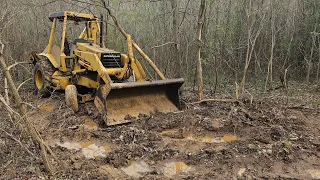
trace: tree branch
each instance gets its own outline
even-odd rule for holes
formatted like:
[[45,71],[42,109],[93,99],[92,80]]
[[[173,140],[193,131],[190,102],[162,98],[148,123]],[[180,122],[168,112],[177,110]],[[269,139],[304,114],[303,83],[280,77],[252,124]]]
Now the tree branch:
[[151,47],[151,49],[157,48],[170,44],[175,44],[175,42],[169,42],[159,45]]
[[8,70],[9,70],[15,66],[22,64],[32,64],[28,62],[18,62],[14,64],[13,64],[9,66],[8,65]]
[[31,80],[33,80],[33,78],[30,78],[26,80],[20,84],[17,88],[18,92],[20,88],[27,82]]

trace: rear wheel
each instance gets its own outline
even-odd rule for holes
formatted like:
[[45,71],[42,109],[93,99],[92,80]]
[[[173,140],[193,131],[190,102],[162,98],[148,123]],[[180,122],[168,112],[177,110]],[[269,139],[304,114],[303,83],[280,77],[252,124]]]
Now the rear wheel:
[[51,95],[52,89],[51,82],[52,84],[52,76],[55,71],[55,69],[51,63],[47,58],[42,58],[42,59],[36,62],[34,70],[34,83],[37,93],[42,97],[48,97]]
[[79,108],[78,107],[77,90],[75,85],[68,85],[65,90],[65,99],[67,106],[69,106],[74,112],[78,112]]

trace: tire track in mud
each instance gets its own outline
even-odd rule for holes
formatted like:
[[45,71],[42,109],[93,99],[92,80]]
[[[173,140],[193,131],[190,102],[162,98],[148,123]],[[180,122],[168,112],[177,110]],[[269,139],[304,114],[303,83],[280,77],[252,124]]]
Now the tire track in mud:
[[[57,99],[51,99],[31,114],[41,134],[67,166],[67,170],[58,169],[61,176],[65,176],[77,178],[85,174],[88,178],[111,177],[123,179],[138,178],[160,179],[173,178],[205,178],[210,179],[249,178],[296,178],[300,179],[317,178],[320,167],[319,160],[319,132],[307,122],[306,117],[283,106],[271,104],[267,105],[258,103],[242,107],[228,104],[209,104],[192,107],[179,113],[157,114],[150,117],[144,116],[132,123],[113,127],[106,127],[99,122],[93,104],[80,104],[80,114],[75,114],[62,102]],[[309,119],[317,119],[320,115],[305,111]]]

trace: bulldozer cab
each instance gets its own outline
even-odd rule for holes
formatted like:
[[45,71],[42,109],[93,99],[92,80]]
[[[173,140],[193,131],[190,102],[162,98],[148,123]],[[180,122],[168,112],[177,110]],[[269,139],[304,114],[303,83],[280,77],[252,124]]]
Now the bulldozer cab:
[[[41,55],[45,55],[50,61],[54,67],[64,72],[72,71],[68,66],[68,59],[73,58],[72,46],[77,39],[81,39],[87,42],[91,42],[96,44],[98,40],[98,32],[99,30],[98,17],[91,14],[86,14],[67,11],[62,12],[56,12],[49,15],[49,18],[52,23],[52,26],[48,45]],[[67,27],[69,22],[72,22],[77,25],[79,24],[83,25],[81,28],[85,27],[85,30],[79,33],[69,33],[68,31],[76,29],[73,27],[69,29]],[[59,22],[62,24],[62,30],[60,35],[59,33],[58,43],[60,46],[54,44],[57,29],[56,28]]]

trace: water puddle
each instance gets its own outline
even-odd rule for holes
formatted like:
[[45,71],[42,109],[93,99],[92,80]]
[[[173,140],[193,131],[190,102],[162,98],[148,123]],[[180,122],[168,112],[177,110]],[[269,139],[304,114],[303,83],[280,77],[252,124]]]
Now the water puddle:
[[80,118],[84,120],[85,121],[84,125],[84,129],[88,130],[95,131],[98,129],[98,124],[92,120],[92,119],[87,116],[81,116]]
[[[194,169],[183,162],[179,161],[175,161],[173,162],[169,162],[161,165],[159,168],[166,177],[171,178],[176,175],[187,175]],[[152,172],[152,169],[146,162],[142,161],[132,161],[129,166],[120,168],[123,172],[131,177],[135,178],[139,178],[143,177],[145,173]]]
[[82,146],[80,147],[87,148],[91,145],[94,144],[93,142],[89,141],[85,142],[82,142],[78,143]]
[[177,129],[174,129],[170,130],[166,130],[161,132],[160,135],[167,137],[168,137],[172,140],[183,140],[199,142],[204,143],[219,143],[230,142],[238,140],[238,137],[234,135],[225,135],[221,137],[220,135],[220,137],[212,135],[208,135],[203,137],[195,137],[191,135],[192,136],[183,137],[182,132]]
[[68,142],[64,142],[66,143],[56,143],[60,146],[66,148],[69,150],[79,150],[83,147],[79,144],[81,143]]
[[219,143],[230,142],[235,141],[239,138],[237,136],[231,135],[226,135],[222,137],[207,136],[200,138],[200,141],[206,143]]
[[160,133],[161,135],[165,135],[174,133],[178,133],[179,130],[177,129],[171,129],[169,130],[165,130]]
[[191,167],[187,165],[183,162],[169,162],[171,163],[166,163],[163,168],[163,173],[165,176],[170,178],[178,174],[188,174],[192,169]]
[[106,157],[106,153],[112,152],[110,146],[99,146],[94,143],[90,141],[86,141],[88,142],[83,142],[77,143],[73,142],[57,143],[60,146],[68,149],[69,150],[81,150],[82,154],[88,159],[93,159],[99,157]]
[[95,144],[92,144],[87,147],[82,149],[82,152],[85,157],[89,159],[94,159],[96,157],[106,157],[106,156],[105,152],[106,154],[105,148],[100,146],[100,147]]
[[107,151],[108,153],[112,151],[111,150],[110,146],[103,146],[103,147],[106,153]]
[[128,175],[135,178],[139,178],[143,176],[144,173],[151,172],[151,170],[147,163],[146,163],[142,161],[140,162],[133,162],[127,167],[122,167],[121,170]]
[[235,141],[239,138],[237,136],[231,135],[226,135],[222,137],[221,140],[225,142],[230,142]]
[[165,130],[160,133],[160,135],[172,138],[181,139],[183,139],[184,138],[183,131],[182,129],[172,129],[168,130]]
[[53,104],[47,103],[42,104],[39,108],[40,110],[48,112],[53,112],[54,108],[55,108]]
[[206,137],[203,137],[197,140],[199,143],[199,141],[205,143],[221,143],[222,142],[220,138],[216,137],[208,136],[204,136]]
[[314,169],[316,170],[309,170],[307,171],[311,176],[313,179],[320,179],[320,170],[318,169],[319,170]]

